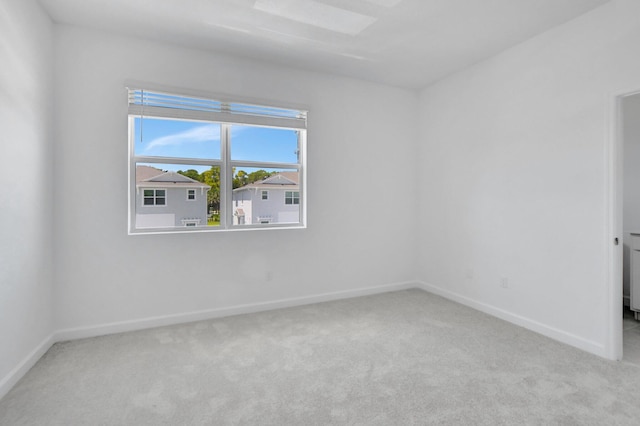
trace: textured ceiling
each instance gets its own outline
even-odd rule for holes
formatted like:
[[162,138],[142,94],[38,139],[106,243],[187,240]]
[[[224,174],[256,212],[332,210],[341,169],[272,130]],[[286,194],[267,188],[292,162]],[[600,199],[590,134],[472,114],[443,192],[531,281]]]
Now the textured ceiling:
[[529,38],[574,18],[609,1],[605,0],[39,0],[56,22],[117,32],[191,47],[223,52],[293,67],[348,76],[408,88],[422,88],[445,76],[498,53]]

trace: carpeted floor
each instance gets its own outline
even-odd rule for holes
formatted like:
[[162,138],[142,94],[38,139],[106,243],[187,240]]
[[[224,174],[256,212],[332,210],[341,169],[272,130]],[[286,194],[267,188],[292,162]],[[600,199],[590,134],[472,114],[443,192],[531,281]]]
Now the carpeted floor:
[[640,365],[607,361],[420,290],[405,291],[101,337],[56,344],[0,403],[0,425],[413,425],[424,424],[469,425],[640,425]]

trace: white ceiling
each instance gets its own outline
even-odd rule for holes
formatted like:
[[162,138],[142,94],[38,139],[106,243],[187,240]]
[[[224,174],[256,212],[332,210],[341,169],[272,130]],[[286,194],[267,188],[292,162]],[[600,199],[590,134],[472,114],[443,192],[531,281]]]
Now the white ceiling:
[[39,0],[56,22],[95,28],[267,61],[282,65],[354,77],[407,88],[422,88],[445,76],[498,53],[531,37],[580,15],[609,0]]

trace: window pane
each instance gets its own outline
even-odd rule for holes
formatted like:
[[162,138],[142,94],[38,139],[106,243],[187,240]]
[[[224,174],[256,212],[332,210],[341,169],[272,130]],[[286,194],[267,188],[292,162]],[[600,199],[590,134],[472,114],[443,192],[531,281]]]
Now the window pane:
[[[295,224],[300,223],[299,188],[299,171],[295,169],[271,169],[242,168],[234,169],[233,190],[233,207],[232,212],[234,225],[258,225],[266,223],[275,224]],[[263,198],[263,191],[268,191],[268,198]],[[286,193],[288,193],[290,203],[286,203]]]
[[[156,163],[136,163],[136,204],[135,218],[136,228],[172,228],[220,226],[220,168],[216,166],[188,165]],[[185,192],[194,196],[190,201],[185,196]],[[143,198],[142,202],[139,201],[139,196]]]
[[231,159],[235,161],[254,161],[288,163],[298,163],[298,132],[295,130],[271,128],[252,126],[233,125],[231,128]]
[[134,147],[135,155],[140,156],[191,158],[200,159],[220,159],[221,124],[215,123],[170,119],[148,118],[135,117],[134,122]]

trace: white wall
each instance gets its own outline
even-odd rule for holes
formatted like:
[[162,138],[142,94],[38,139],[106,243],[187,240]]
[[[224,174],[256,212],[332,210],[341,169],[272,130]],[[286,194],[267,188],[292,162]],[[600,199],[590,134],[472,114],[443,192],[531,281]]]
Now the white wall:
[[[604,353],[607,337],[607,150],[610,101],[614,93],[640,88],[640,59],[636,53],[640,40],[640,2],[618,0],[422,91],[419,99],[411,92],[339,77],[294,70],[261,63],[65,26],[55,28],[55,150],[51,150],[51,24],[33,1],[0,1],[0,111],[3,124],[2,179],[13,183],[2,193],[0,264],[0,334],[7,343],[0,346],[0,391],[25,368],[29,353],[45,348],[52,328],[51,298],[55,307],[55,330],[88,329],[105,324],[335,292],[413,280],[416,274],[436,291],[489,310],[596,353]],[[126,97],[123,84],[127,78],[161,85],[309,106],[309,229],[303,230],[127,236]],[[501,277],[509,278],[509,289],[500,288]],[[56,287],[53,296],[50,279],[53,273]]]
[[48,349],[46,341],[53,331],[52,316],[52,220],[51,103],[53,65],[51,56],[53,31],[51,22],[36,3],[30,0],[17,1],[0,0],[0,122],[2,126],[0,133],[0,180],[2,184],[0,197],[0,398],[30,365],[30,353]]
[[630,274],[630,253],[629,248],[630,232],[640,232],[640,95],[634,95],[624,98],[623,103],[623,138],[624,144],[623,175],[623,201],[624,205],[623,212],[624,251],[624,295],[629,298],[630,292],[629,280]]
[[[415,154],[417,93],[349,79],[282,68],[261,63],[65,26],[56,27],[56,99],[58,148],[55,152],[57,285],[55,294],[57,327],[67,329],[306,296],[402,282],[414,278],[414,256],[410,249],[415,222],[406,219],[407,210],[415,212],[417,206],[405,206],[416,188],[407,174],[413,172]],[[308,229],[219,233],[127,236],[127,107],[125,85],[127,78],[156,84],[306,106],[310,109],[308,140]]]
[[[419,277],[439,291],[585,349],[607,355],[608,317],[607,257],[611,240],[607,233],[607,155],[610,113],[614,93],[640,88],[640,56],[636,55],[640,40],[640,1],[620,0],[611,3],[458,74],[452,76],[421,92],[420,204],[422,219]],[[502,277],[509,278],[509,289],[499,285]]]

